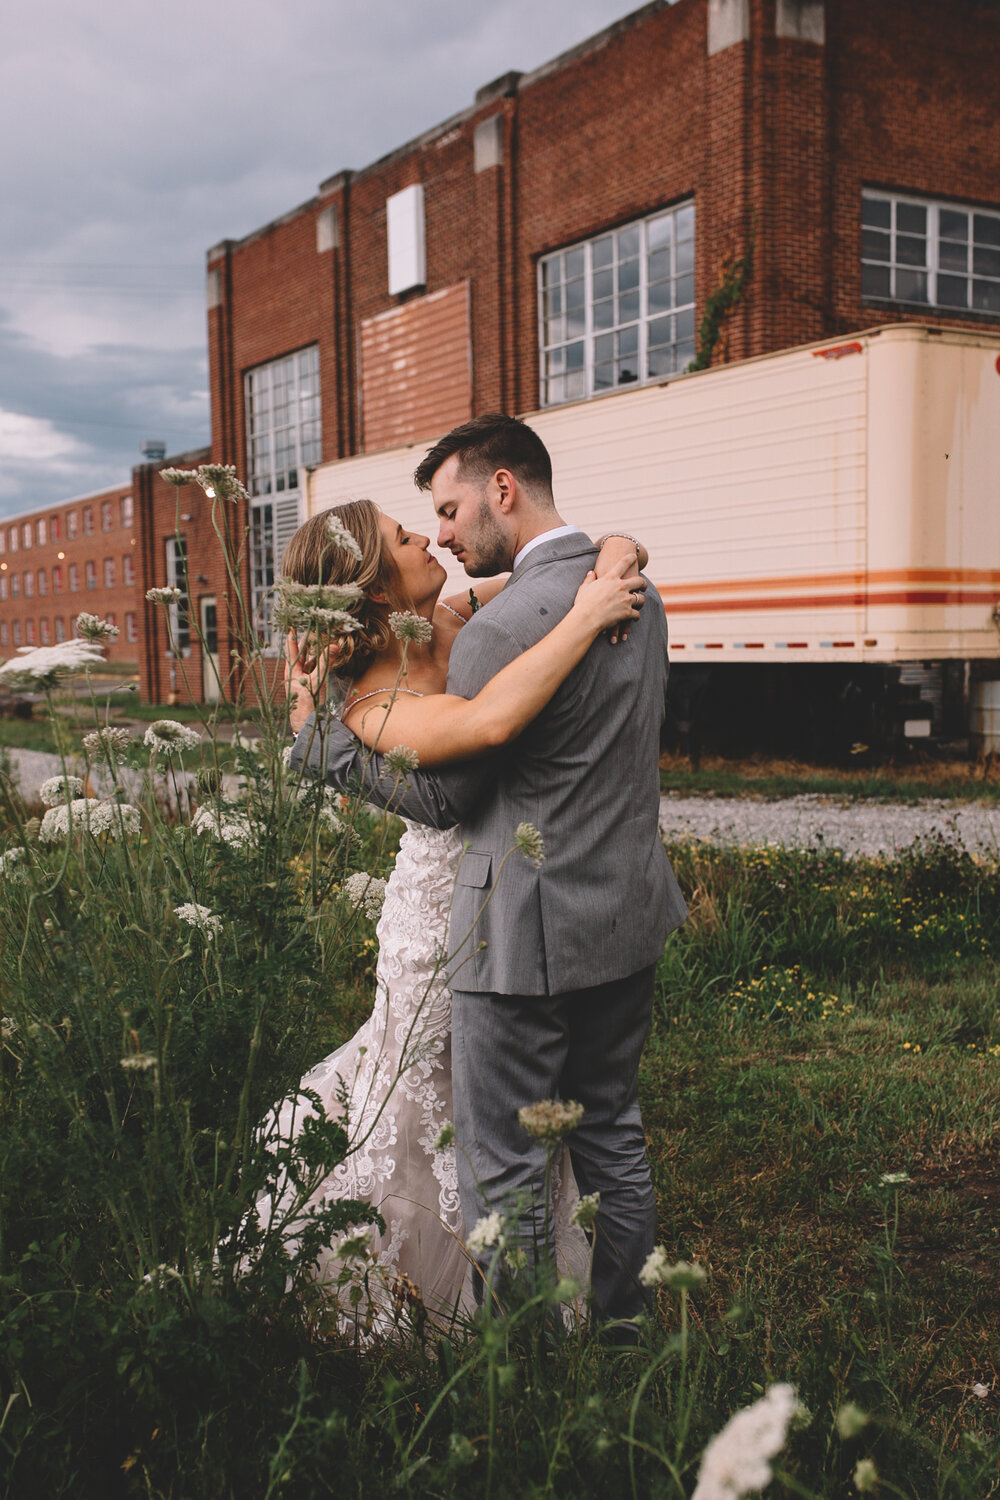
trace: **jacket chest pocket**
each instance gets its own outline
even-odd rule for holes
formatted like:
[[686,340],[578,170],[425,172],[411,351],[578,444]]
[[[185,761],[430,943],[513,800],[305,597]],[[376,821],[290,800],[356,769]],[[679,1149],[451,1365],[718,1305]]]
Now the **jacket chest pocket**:
[[490,883],[492,854],[488,852],[469,850],[462,855],[456,879],[456,885],[477,888],[484,888]]

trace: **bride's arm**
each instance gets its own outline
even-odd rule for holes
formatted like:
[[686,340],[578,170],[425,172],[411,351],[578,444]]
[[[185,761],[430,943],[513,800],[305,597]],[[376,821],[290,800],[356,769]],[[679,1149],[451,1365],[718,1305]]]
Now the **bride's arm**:
[[[594,570],[598,578],[609,574],[623,559],[633,564],[636,576],[648,564],[648,551],[642,543],[625,534],[609,533],[598,541],[598,557]],[[485,606],[500,593],[506,584],[509,573],[492,578],[475,581],[469,590],[447,597],[439,602],[466,620],[471,619],[474,611],[470,595],[474,595],[477,607]],[[646,582],[637,578],[632,584],[633,589],[645,590]]]
[[348,710],[343,722],[371,748],[384,750],[402,744],[415,751],[423,767],[475,758],[515,739],[545,706],[602,631],[619,622],[638,619],[629,579],[613,572],[599,580],[590,572],[578,591],[573,607],[543,639],[509,663],[471,699],[447,694],[420,698],[387,690],[385,696]]

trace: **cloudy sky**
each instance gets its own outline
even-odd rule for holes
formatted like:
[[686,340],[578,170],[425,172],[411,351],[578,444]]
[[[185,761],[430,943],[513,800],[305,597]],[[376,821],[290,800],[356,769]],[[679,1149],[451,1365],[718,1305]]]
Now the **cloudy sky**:
[[0,500],[0,514],[12,514],[124,481],[145,438],[163,438],[171,452],[199,445],[209,437],[203,288],[205,250],[224,237],[239,237],[311,196],[322,179],[343,167],[358,168],[471,103],[477,87],[512,68],[529,70],[636,8],[637,0],[370,0],[367,6],[344,0],[104,0],[98,7],[74,0],[38,0],[7,13],[0,69]]

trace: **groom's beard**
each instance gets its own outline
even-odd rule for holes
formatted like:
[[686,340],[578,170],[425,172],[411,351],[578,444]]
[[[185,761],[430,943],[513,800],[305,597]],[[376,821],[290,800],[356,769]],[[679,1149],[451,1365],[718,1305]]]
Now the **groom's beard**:
[[468,577],[491,577],[510,570],[512,558],[509,539],[484,496],[481,500],[471,533],[462,548],[466,555],[463,565]]

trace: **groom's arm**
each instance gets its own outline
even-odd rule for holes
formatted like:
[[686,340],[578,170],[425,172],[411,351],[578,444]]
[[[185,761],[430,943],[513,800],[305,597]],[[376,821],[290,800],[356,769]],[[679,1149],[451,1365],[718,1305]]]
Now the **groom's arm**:
[[[386,768],[383,757],[367,748],[337,717],[318,724],[312,716],[297,736],[291,755],[291,767],[319,777],[342,792],[360,789],[367,800],[419,823],[444,829],[462,821],[494,788],[497,771],[496,755],[427,771],[418,769],[401,778]],[[499,625],[478,614],[460,633],[452,650],[447,686],[449,692],[470,699],[521,650],[519,644]]]

